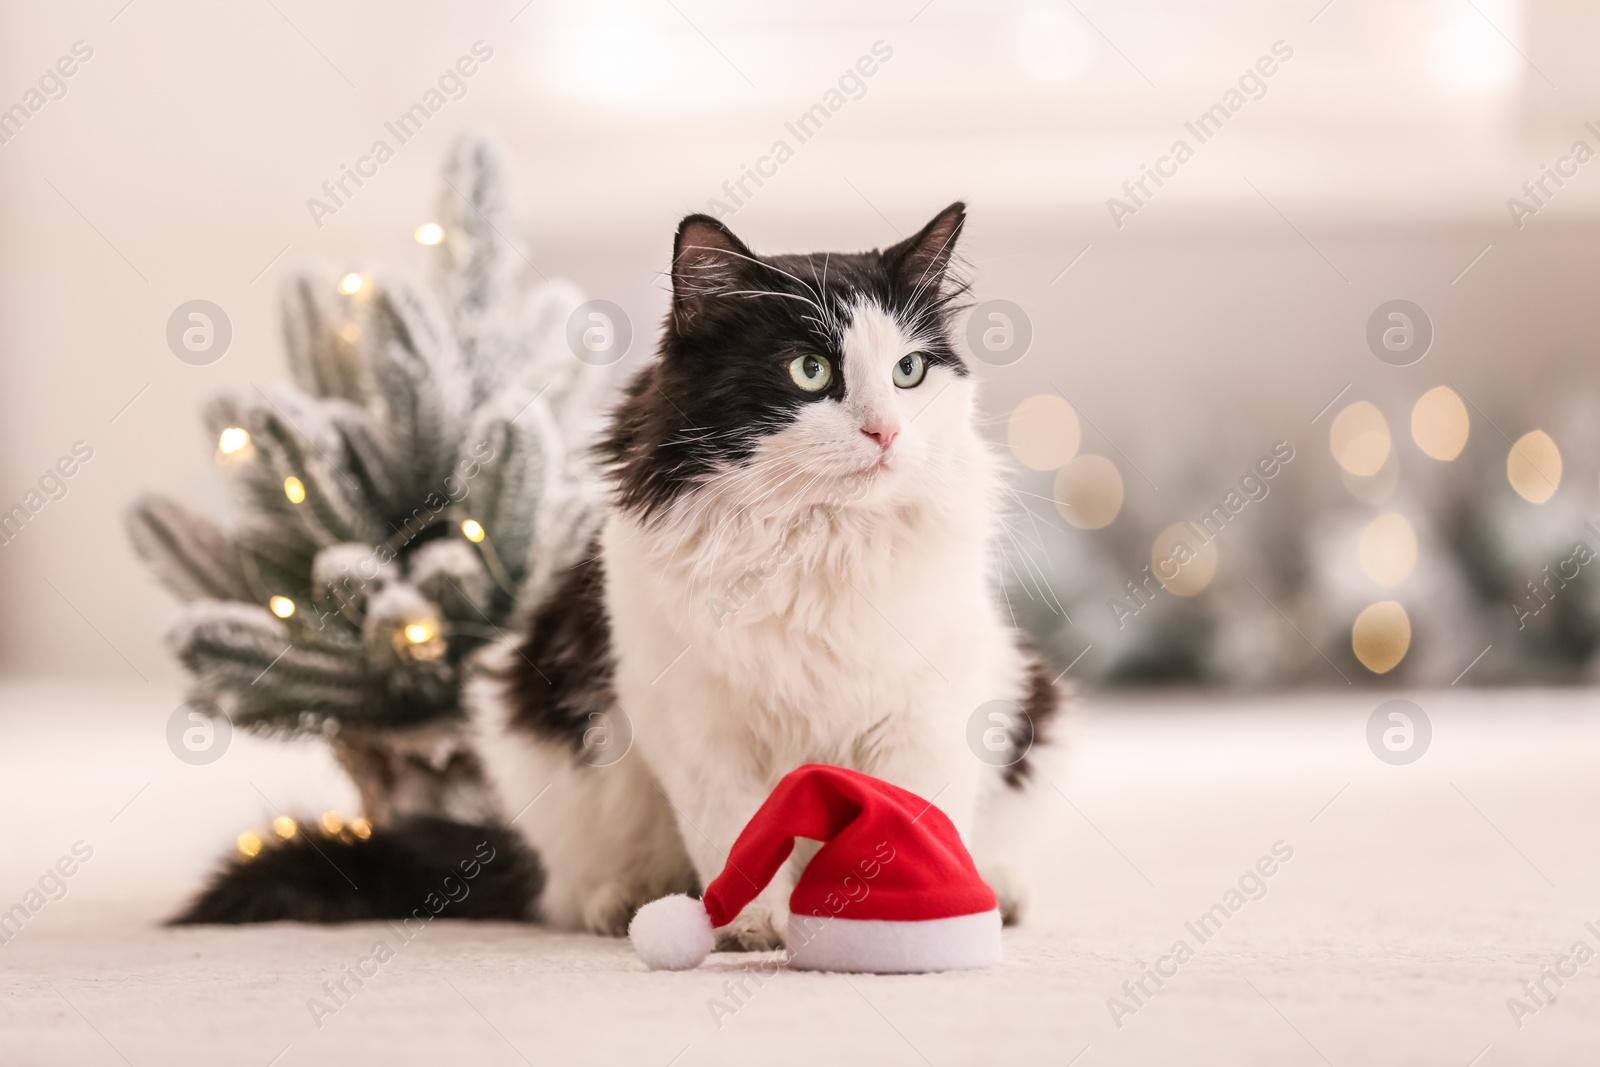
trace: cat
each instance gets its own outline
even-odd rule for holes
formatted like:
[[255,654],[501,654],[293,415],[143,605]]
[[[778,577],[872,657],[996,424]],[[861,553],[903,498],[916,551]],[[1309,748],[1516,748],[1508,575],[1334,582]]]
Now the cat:
[[[962,834],[1009,922],[1022,916],[1027,894],[1017,865],[1040,786],[1035,761],[1050,754],[1062,699],[1041,656],[1009,625],[992,572],[1002,490],[998,462],[978,431],[976,385],[951,336],[966,288],[951,267],[966,211],[958,201],[909,238],[878,252],[758,256],[716,218],[690,214],[675,233],[670,304],[657,354],[627,385],[596,450],[610,500],[594,544],[559,580],[504,652],[504,698],[481,717],[481,751],[517,828],[538,855],[546,878],[536,914],[554,927],[619,935],[642,903],[711,882],[745,823],[784,774],[805,762],[832,763],[881,777],[937,804]],[[782,946],[793,877],[807,854],[798,852],[789,869],[718,936],[723,948],[768,949]],[[979,707],[1008,700],[1024,710],[998,736]],[[983,760],[968,736],[987,741]]]

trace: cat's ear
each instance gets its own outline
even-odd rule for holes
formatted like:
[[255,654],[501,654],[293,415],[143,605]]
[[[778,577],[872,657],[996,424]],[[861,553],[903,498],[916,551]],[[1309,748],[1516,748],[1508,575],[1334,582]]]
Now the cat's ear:
[[965,203],[957,201],[939,213],[915,235],[885,250],[882,256],[904,283],[916,289],[936,287],[948,267],[965,220]]
[[721,293],[743,287],[738,284],[755,258],[749,249],[719,221],[709,215],[693,214],[682,221],[676,234],[672,272],[674,325],[680,332],[688,330],[702,319],[709,303],[716,300]]

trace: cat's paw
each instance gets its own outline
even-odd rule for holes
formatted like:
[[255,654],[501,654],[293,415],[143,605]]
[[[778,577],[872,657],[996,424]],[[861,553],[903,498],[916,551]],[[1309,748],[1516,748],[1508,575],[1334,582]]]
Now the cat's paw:
[[1001,863],[983,869],[980,873],[996,895],[1003,925],[1009,926],[1019,924],[1025,916],[1029,902],[1029,891],[1026,881],[1015,868]]
[[594,888],[585,898],[582,905],[583,927],[586,931],[604,936],[624,937],[633,916],[650,898],[647,894],[622,882],[606,882]]
[[767,951],[784,948],[788,913],[767,906],[758,901],[747,906],[735,920],[717,931],[717,951]]

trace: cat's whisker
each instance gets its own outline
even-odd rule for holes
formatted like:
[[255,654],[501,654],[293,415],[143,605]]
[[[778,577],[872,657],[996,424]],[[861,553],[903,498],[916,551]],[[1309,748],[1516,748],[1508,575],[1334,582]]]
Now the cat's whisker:
[[760,297],[774,297],[798,300],[816,308],[816,302],[798,294],[788,293],[775,290],[729,290],[719,294],[729,296]]
[[729,513],[718,526],[707,533],[706,537],[713,549],[717,547],[722,531],[731,524],[736,522],[750,510],[776,493],[792,479],[804,473],[804,468],[799,460],[786,460],[787,467],[779,469],[788,471],[780,481],[764,490],[760,485],[754,486],[739,500],[735,501]]
[[[1048,560],[1048,550],[1037,525],[1037,517],[1010,487],[1006,487],[1007,492],[1027,517],[1035,533],[1031,548],[1027,542],[1018,540],[1016,527],[1003,512],[997,516],[1002,530],[1022,556],[1025,565],[1034,579],[1034,588],[1047,595],[1046,602],[1051,611],[1067,618],[1070,624],[1070,616],[1053,587],[1047,569],[1034,558],[1032,549],[1036,549]],[[1002,554],[1009,564],[1010,558]]]
[[[762,259],[744,254],[730,248],[712,248],[705,246],[694,245],[686,246],[684,250],[708,251],[720,256],[732,257],[770,270],[792,280],[812,294],[819,302],[823,295],[808,283],[796,275]],[[706,263],[705,270],[716,271],[718,267]],[[817,306],[819,311],[823,309],[815,301],[808,301]],[[689,266],[702,266],[699,264],[690,264]]]
[[[801,459],[785,458],[773,468],[753,477],[740,469],[732,469],[719,473],[712,491],[684,522],[684,528],[673,554],[673,559],[686,538],[693,534],[700,540],[701,546],[696,558],[703,559],[707,551],[707,543],[715,547],[721,526],[736,520],[745,508],[745,502],[763,491],[760,478],[801,470]],[[718,505],[723,504],[729,493],[739,493],[722,524],[707,532],[703,519]],[[781,487],[781,482],[765,495]]]

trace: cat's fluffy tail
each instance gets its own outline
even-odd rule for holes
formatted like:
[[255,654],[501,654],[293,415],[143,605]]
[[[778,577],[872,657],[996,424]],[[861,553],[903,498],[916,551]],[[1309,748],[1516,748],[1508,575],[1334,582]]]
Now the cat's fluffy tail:
[[253,858],[235,854],[186,908],[168,922],[173,925],[294,921],[317,923],[444,918],[517,921],[531,919],[545,877],[536,856],[514,831],[502,826],[473,825],[432,818],[415,818],[383,827],[374,827],[367,838],[317,832],[314,821],[287,840],[270,840]]

